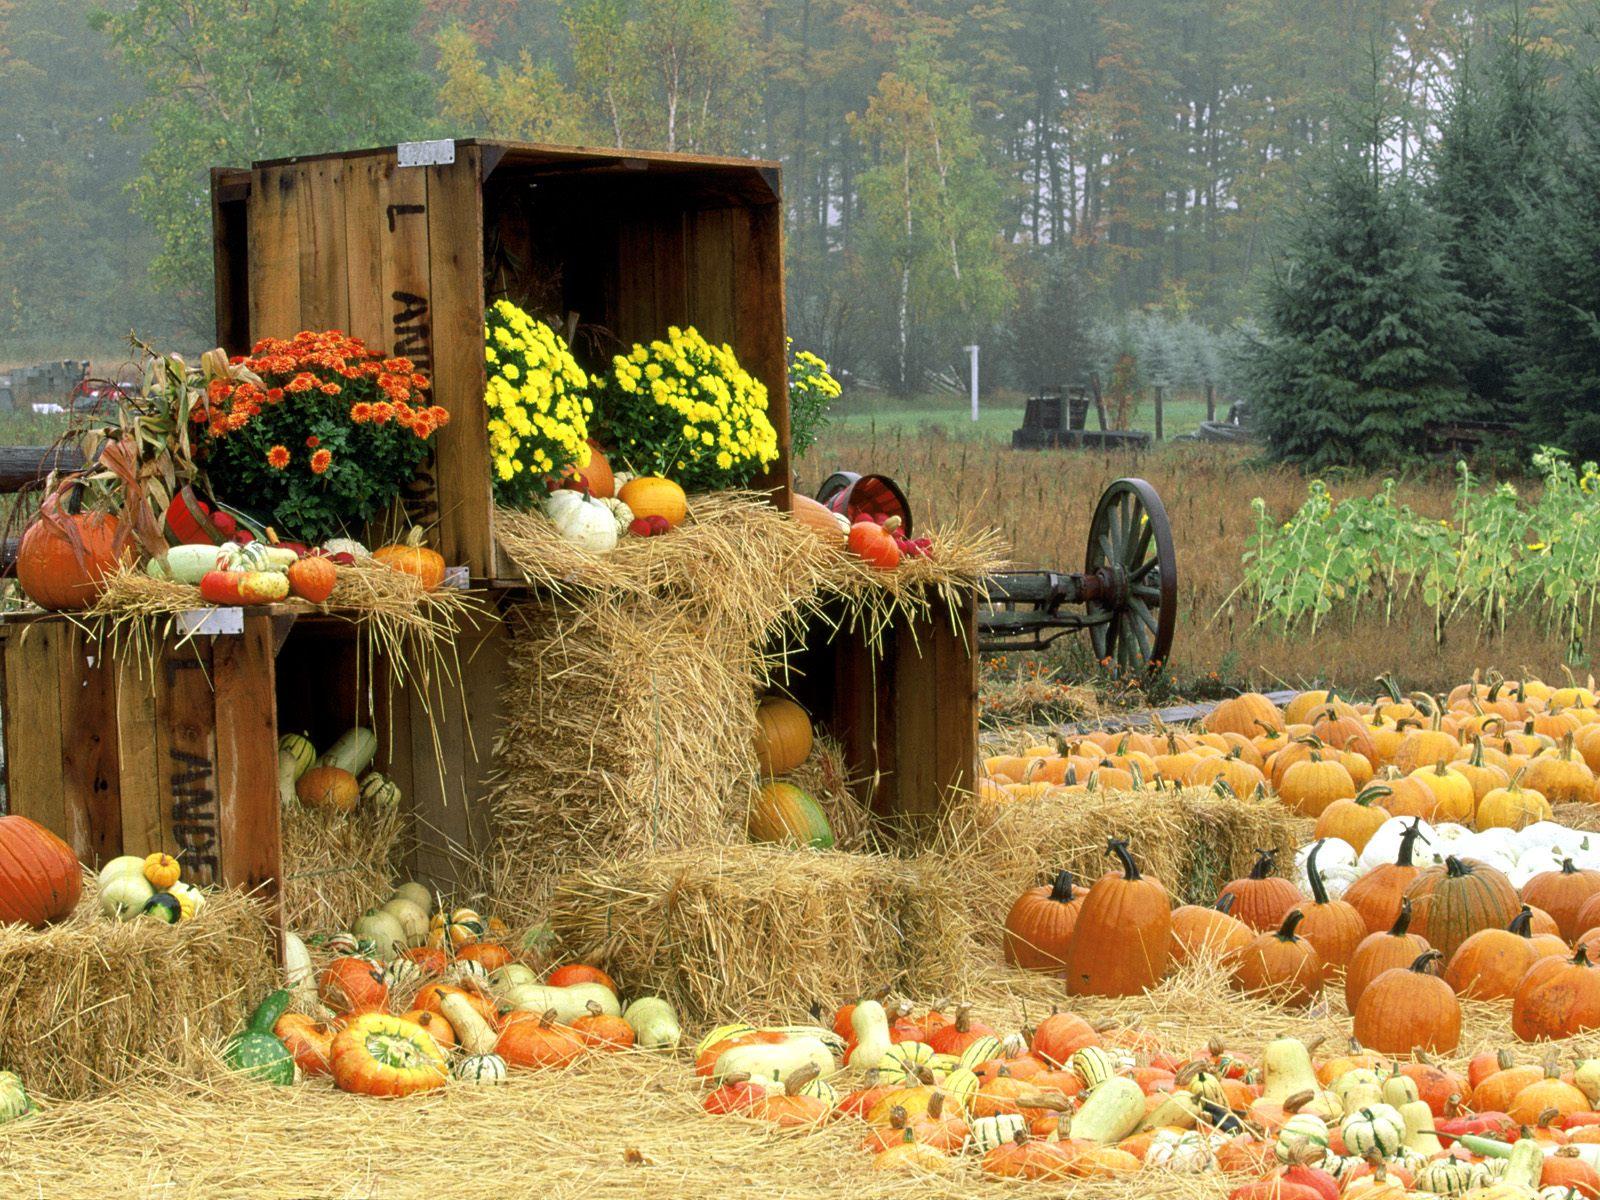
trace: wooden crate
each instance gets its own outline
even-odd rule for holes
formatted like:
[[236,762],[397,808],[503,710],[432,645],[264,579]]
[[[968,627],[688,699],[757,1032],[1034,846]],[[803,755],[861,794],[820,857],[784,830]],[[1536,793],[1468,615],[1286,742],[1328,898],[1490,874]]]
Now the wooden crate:
[[218,339],[230,352],[244,352],[255,339],[311,328],[339,327],[390,353],[407,355],[432,376],[436,399],[452,416],[406,505],[411,521],[431,527],[434,543],[450,564],[466,564],[474,579],[505,579],[514,575],[495,549],[486,420],[482,318],[487,303],[503,295],[560,320],[573,313],[580,323],[575,349],[590,367],[604,367],[614,351],[664,335],[669,324],[694,325],[711,339],[731,343],[743,365],[764,382],[783,455],[759,481],[786,508],[790,483],[781,213],[777,165],[758,161],[463,140],[451,143],[453,162],[404,167],[397,147],[260,163],[212,172]]
[[274,896],[280,871],[276,759],[277,724],[271,684],[275,636],[269,615],[247,615],[242,634],[167,642],[148,657],[133,651],[118,653],[67,618],[47,616],[7,620],[0,628],[0,658],[4,672],[4,734],[8,812],[29,816],[62,836],[85,864],[94,868],[119,855],[162,851],[181,856],[186,878],[198,885],[228,884]]

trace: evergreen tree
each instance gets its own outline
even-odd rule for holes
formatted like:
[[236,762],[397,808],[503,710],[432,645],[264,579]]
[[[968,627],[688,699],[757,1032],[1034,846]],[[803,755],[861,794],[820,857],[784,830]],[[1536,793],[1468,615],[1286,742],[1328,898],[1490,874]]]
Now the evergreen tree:
[[1440,135],[1431,155],[1432,177],[1428,198],[1443,222],[1443,260],[1481,327],[1482,336],[1463,345],[1458,361],[1472,397],[1474,416],[1503,417],[1510,406],[1523,336],[1523,313],[1510,283],[1515,250],[1533,199],[1546,193],[1564,139],[1562,114],[1553,94],[1546,57],[1526,44],[1516,17],[1506,34],[1484,48],[1490,59],[1481,75],[1471,54],[1464,57],[1446,100]]
[[1600,85],[1590,79],[1576,105],[1576,131],[1562,172],[1549,184],[1537,209],[1530,215],[1517,278],[1523,325],[1521,362],[1514,385],[1528,438],[1536,443],[1556,444],[1576,456],[1600,458]]
[[1093,366],[1087,318],[1089,289],[1068,252],[1050,247],[1022,259],[1015,316],[1010,323],[1008,342],[1015,383],[1028,390],[1085,384]]
[[1286,263],[1269,286],[1261,316],[1262,335],[1245,350],[1244,375],[1274,457],[1316,468],[1338,465],[1386,466],[1417,455],[1429,424],[1461,416],[1467,397],[1453,351],[1463,337],[1472,337],[1475,324],[1439,259],[1431,219],[1408,182],[1386,177],[1381,165],[1383,138],[1378,130],[1360,150],[1335,150],[1323,168],[1287,247]]

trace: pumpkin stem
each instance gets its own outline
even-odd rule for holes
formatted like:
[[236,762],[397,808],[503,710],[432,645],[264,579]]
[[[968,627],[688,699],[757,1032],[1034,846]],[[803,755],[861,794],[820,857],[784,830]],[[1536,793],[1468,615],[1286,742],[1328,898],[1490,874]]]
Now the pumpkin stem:
[[1578,873],[1571,858],[1564,858],[1562,861],[1561,873],[1565,875],[1570,875]]
[[1288,1096],[1282,1103],[1282,1108],[1285,1114],[1292,1115],[1315,1098],[1315,1092],[1307,1090]]
[[1236,899],[1236,893],[1228,893],[1221,896],[1215,905],[1215,909],[1225,914],[1231,915],[1231,910],[1234,906]]
[[944,1092],[934,1091],[929,1097],[926,1109],[926,1116],[933,1120],[938,1120],[941,1116],[945,1098]]
[[1530,907],[1524,903],[1521,910],[1511,921],[1508,926],[1509,931],[1523,938],[1532,938],[1531,930],[1532,912]]
[[1470,869],[1460,860],[1454,856],[1446,856],[1446,870],[1448,878],[1459,878],[1471,873]]
[[1313,846],[1307,857],[1306,866],[1307,876],[1315,906],[1326,906],[1329,902],[1329,898],[1326,890],[1325,883],[1317,866],[1316,859],[1325,841],[1319,839]]
[[1249,878],[1253,880],[1266,880],[1271,876],[1275,861],[1275,853],[1269,849],[1256,848],[1257,857],[1252,867]]
[[1420,825],[1420,818],[1414,818],[1411,826],[1402,832],[1397,859],[1397,865],[1404,866],[1412,866],[1413,847],[1416,841],[1421,836]]
[[1392,794],[1392,789],[1381,783],[1371,783],[1360,791],[1353,799],[1353,803],[1365,807],[1370,806],[1375,800]]
[[1141,876],[1129,850],[1128,842],[1124,839],[1109,839],[1107,845],[1107,852],[1116,856],[1120,861],[1123,870],[1125,880],[1132,881],[1140,880]]
[[817,1078],[821,1072],[815,1063],[810,1063],[789,1075],[784,1085],[785,1094],[789,1096],[799,1096],[803,1087]]
[[1588,956],[1586,946],[1580,942],[1571,961],[1574,965],[1585,966],[1591,965]]
[[906,1128],[908,1117],[907,1110],[903,1106],[895,1105],[890,1112],[890,1128],[897,1130]]
[[1409,898],[1402,898],[1399,914],[1389,933],[1390,937],[1402,937],[1406,936],[1412,916],[1412,906]]
[[1292,942],[1297,940],[1295,932],[1296,928],[1304,918],[1304,913],[1297,908],[1291,910],[1286,916],[1280,928],[1274,936],[1283,942]]
[[1420,974],[1428,974],[1435,961],[1442,961],[1443,955],[1441,951],[1434,949],[1430,949],[1418,956],[1411,965],[1409,971]]
[[1055,877],[1049,899],[1056,902],[1063,903],[1069,902],[1073,899],[1074,889],[1074,878],[1070,870],[1060,870]]

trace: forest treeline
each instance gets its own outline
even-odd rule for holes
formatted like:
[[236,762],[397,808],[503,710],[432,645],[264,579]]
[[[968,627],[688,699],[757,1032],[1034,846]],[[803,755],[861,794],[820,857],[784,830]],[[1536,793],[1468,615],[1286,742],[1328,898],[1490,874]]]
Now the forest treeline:
[[[1379,90],[1386,110],[1385,169],[1402,177],[1423,173],[1453,72],[1510,5],[1470,0],[587,0],[0,0],[0,354],[113,342],[134,325],[158,335],[202,339],[210,324],[208,166],[433,136],[469,135],[758,155],[783,162],[791,333],[858,378],[907,394],[963,363],[962,345],[978,341],[995,376],[1024,387],[1067,381],[1090,365],[1108,374],[1120,358],[1148,382],[1221,383],[1229,361],[1221,335],[1251,314],[1313,160],[1339,136],[1341,112]],[[1518,4],[1529,35],[1560,65],[1583,40],[1586,0]]]

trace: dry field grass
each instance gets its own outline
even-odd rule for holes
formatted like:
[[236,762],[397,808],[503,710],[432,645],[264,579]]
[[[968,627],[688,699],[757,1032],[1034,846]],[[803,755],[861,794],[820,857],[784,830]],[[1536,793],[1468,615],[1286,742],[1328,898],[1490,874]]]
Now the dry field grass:
[[[1157,487],[1171,519],[1181,575],[1180,618],[1174,649],[1172,688],[1188,696],[1231,686],[1291,686],[1326,680],[1366,692],[1379,674],[1394,673],[1405,687],[1441,689],[1491,665],[1561,677],[1561,639],[1546,637],[1532,620],[1513,616],[1503,636],[1485,639],[1465,621],[1447,628],[1442,643],[1435,642],[1430,614],[1420,610],[1385,625],[1380,618],[1328,624],[1312,639],[1253,624],[1250,608],[1231,597],[1241,578],[1241,558],[1253,528],[1252,499],[1259,495],[1279,521],[1288,517],[1304,501],[1307,479],[1295,471],[1251,463],[1240,449],[1187,443],[1169,444],[1147,453],[1017,452],[999,444],[947,439],[934,430],[861,433],[831,429],[799,465],[800,485],[808,491],[835,468],[886,473],[904,486],[919,520],[948,520],[971,510],[1005,534],[1018,565],[1080,571],[1094,503],[1106,485],[1120,476],[1141,476]],[[1400,481],[1396,497],[1426,516],[1447,516],[1455,480],[1449,471],[1411,474]],[[1053,656],[1066,675],[1087,669],[1086,638],[1078,635]],[[1374,493],[1383,481],[1379,475],[1328,479],[1335,496]],[[1012,662],[988,667],[1044,693],[1037,662]]]

